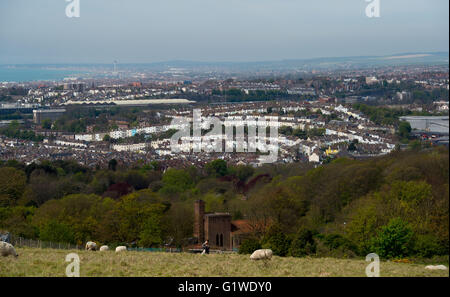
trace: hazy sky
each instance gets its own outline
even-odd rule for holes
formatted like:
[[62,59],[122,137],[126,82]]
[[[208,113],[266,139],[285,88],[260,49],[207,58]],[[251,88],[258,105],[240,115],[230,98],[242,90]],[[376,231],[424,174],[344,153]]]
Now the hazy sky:
[[381,18],[368,18],[365,14],[366,0],[158,0],[81,0],[81,18],[67,18],[65,12],[67,2],[63,0],[0,0],[0,64],[15,63],[109,63],[116,59],[119,63],[136,62],[152,62],[172,60],[216,61],[260,61],[320,57],[380,55],[409,52],[448,51],[449,37],[449,0],[380,0]]

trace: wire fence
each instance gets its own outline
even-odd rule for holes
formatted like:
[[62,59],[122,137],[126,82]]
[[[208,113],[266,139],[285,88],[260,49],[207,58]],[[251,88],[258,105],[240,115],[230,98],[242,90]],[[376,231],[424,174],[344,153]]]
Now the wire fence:
[[[24,247],[44,249],[53,249],[76,250],[83,250],[84,246],[67,243],[60,243],[50,242],[39,240],[29,239],[14,235],[10,234],[8,239],[11,244],[15,247],[21,248]],[[147,248],[131,247],[126,248],[128,251],[151,252],[158,252],[179,253],[183,251],[181,248],[171,248],[167,247],[163,248]]]
[[[15,247],[21,248],[24,247],[44,249],[52,249],[75,250],[84,250],[84,246],[67,243],[60,243],[50,242],[39,240],[29,239],[14,235],[10,234],[9,238],[9,242]],[[129,247],[127,249],[128,251],[147,252],[156,252],[179,253],[185,252],[194,253],[199,253],[203,251],[202,249],[178,248],[173,247],[153,248]],[[211,253],[236,253],[236,250],[233,249],[232,251],[210,250]],[[114,248],[114,246],[110,246],[110,248]]]
[[147,252],[163,252],[174,253],[178,253],[182,252],[182,249],[180,248],[141,248],[135,247],[137,248],[127,248],[128,251],[132,251]]
[[28,239],[17,236],[11,234],[10,238],[10,242],[13,246],[18,247],[28,247],[32,248],[51,249],[56,249],[75,250],[73,249],[79,250],[83,249],[83,246],[71,244],[69,243],[57,243],[38,240]]

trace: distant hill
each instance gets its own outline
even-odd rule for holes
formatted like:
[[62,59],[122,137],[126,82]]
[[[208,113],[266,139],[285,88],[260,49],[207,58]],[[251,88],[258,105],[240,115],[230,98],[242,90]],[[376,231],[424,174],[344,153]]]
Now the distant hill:
[[[135,72],[160,72],[177,74],[202,73],[220,73],[230,75],[282,72],[299,72],[317,70],[346,70],[372,68],[390,66],[427,65],[433,66],[438,65],[449,66],[449,52],[411,52],[380,56],[331,57],[307,59],[294,59],[274,61],[236,62],[208,62],[179,60],[150,63],[128,63],[118,64],[119,71],[123,73],[128,71]],[[107,73],[109,75],[113,68],[113,64],[94,64],[33,64],[11,65],[0,65],[0,81],[26,81],[40,79],[56,79],[76,75],[81,77],[89,73],[102,77]],[[29,73],[36,74],[30,77]]]
[[449,65],[449,52],[414,52],[412,53],[402,53],[384,56],[366,56],[344,57],[333,57],[306,59],[295,59],[275,61],[247,62],[206,62],[184,61],[172,61],[144,64],[129,64],[123,66],[158,68],[183,68],[187,70],[198,68],[209,68],[213,67],[217,70],[243,70],[247,71],[266,70],[279,70],[284,71],[296,69],[308,70],[315,69],[321,69],[360,68],[382,66],[415,65],[413,64],[428,65]]

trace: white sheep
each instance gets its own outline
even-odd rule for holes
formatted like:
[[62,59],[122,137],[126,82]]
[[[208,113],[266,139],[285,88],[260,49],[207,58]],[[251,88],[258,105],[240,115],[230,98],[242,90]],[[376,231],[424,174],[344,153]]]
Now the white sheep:
[[117,253],[118,252],[127,251],[127,247],[125,246],[120,246],[116,247],[115,253],[116,252]]
[[271,259],[273,254],[272,250],[268,249],[260,249],[255,251],[254,251],[250,257],[251,260],[266,260]]
[[434,270],[447,270],[447,267],[444,265],[440,265],[432,266],[434,265],[429,265],[425,267],[425,269]]
[[104,245],[100,247],[99,251],[109,251],[109,247],[106,245]]
[[3,242],[4,241],[0,241],[0,255],[6,257],[12,255],[10,256],[18,257],[18,255],[15,250],[14,246],[9,243]]
[[97,249],[97,244],[95,242],[89,241],[86,244],[86,245],[85,249],[89,251],[96,251]]

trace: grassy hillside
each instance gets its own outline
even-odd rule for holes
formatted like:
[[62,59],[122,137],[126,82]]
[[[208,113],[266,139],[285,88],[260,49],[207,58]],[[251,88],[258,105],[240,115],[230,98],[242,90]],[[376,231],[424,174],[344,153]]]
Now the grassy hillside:
[[[184,253],[180,254],[137,252],[129,252],[118,254],[111,252],[93,252],[24,248],[16,250],[20,256],[16,259],[11,257],[5,258],[0,258],[0,277],[11,276],[27,276],[64,277],[67,264],[65,257],[68,253],[77,252],[81,259],[80,270],[81,276],[89,277],[106,276],[135,276],[139,277],[146,276],[195,276],[230,277],[234,276],[243,277],[266,277],[271,276],[278,277],[311,277],[340,277],[344,276],[357,277],[364,277],[367,264],[364,260],[324,258],[308,258],[275,257],[268,263],[250,261],[249,255],[225,254],[217,254],[205,255]],[[410,263],[381,262],[380,269],[381,276],[398,277],[406,276],[411,277],[449,277],[449,271],[430,271],[425,269],[426,264]],[[448,265],[448,260],[447,263],[435,263]]]

